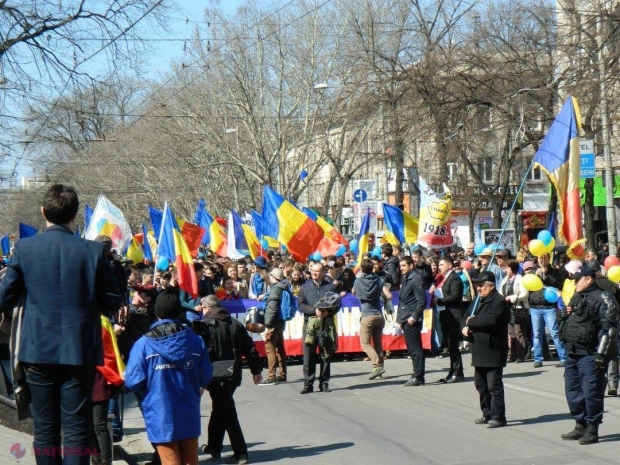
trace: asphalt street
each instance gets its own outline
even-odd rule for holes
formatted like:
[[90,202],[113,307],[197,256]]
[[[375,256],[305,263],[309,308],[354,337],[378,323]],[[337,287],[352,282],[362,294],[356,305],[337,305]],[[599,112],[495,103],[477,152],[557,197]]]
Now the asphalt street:
[[[604,423],[600,428],[600,444],[586,446],[560,440],[560,435],[571,430],[574,424],[567,412],[563,386],[563,369],[554,367],[556,362],[545,362],[544,368],[534,369],[533,363],[509,364],[504,373],[508,427],[488,430],[485,425],[474,425],[474,419],[481,417],[469,354],[464,354],[466,382],[450,385],[433,383],[447,374],[448,358],[426,358],[426,386],[405,388],[402,384],[410,377],[412,366],[408,358],[387,359],[385,378],[369,381],[370,363],[359,360],[332,363],[331,393],[298,394],[302,386],[302,367],[298,364],[289,367],[289,382],[267,387],[252,385],[249,371],[244,370],[244,383],[235,395],[239,415],[249,449],[251,463],[342,464],[413,463],[418,464],[606,464],[620,462],[620,397],[606,398]],[[140,414],[134,403],[128,398],[125,414],[126,437],[121,444],[139,464],[148,460],[150,448]],[[202,404],[203,428],[205,433],[209,419],[210,398],[205,394]],[[222,461],[232,453],[226,438]],[[200,463],[219,463],[202,454]],[[206,442],[204,432],[200,443]]]

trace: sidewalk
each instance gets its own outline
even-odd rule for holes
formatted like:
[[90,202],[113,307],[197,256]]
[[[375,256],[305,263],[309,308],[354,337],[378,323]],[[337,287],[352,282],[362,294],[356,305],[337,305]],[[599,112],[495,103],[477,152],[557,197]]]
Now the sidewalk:
[[[0,424],[0,463],[8,465],[16,464],[23,465],[35,465],[36,462],[32,447],[33,437],[28,434],[8,428]],[[136,463],[123,448],[115,444],[114,451],[114,459],[113,464],[120,465],[124,465],[127,463],[134,464]]]

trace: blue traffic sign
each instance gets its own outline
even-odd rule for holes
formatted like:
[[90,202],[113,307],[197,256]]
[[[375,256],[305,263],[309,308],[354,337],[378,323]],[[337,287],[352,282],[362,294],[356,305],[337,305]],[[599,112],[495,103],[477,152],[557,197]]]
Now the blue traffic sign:
[[366,201],[368,197],[368,195],[366,191],[362,189],[356,189],[353,194],[353,198],[356,202],[360,203]]
[[580,178],[596,178],[595,158],[594,153],[588,154],[580,154]]

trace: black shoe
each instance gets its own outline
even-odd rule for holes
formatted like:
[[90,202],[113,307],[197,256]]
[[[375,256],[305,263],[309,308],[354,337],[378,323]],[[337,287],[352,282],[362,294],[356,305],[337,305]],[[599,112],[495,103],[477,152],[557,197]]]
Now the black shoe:
[[584,424],[576,422],[574,429],[571,432],[564,434],[561,435],[561,439],[566,440],[578,440],[583,437],[586,433],[586,427]]
[[202,444],[204,445],[200,446],[200,450],[205,454],[211,455],[211,457],[217,459],[221,458],[221,451],[216,451],[209,448],[207,444]]
[[608,396],[617,396],[617,389],[609,389],[608,392]]
[[323,392],[328,393],[332,392],[332,391],[327,384],[324,384],[320,386],[320,392]]
[[424,385],[425,383],[424,379],[422,379],[413,377],[405,383],[404,384],[405,387],[416,386]]
[[539,368],[543,366],[542,362],[535,362],[533,366],[535,368]]
[[278,376],[276,379],[277,382],[280,383],[287,382],[287,380],[286,376]]
[[523,359],[518,359],[514,362],[517,363],[522,363],[526,361]]
[[475,420],[474,423],[478,425],[483,424],[488,424],[491,418],[483,416],[480,418]]
[[506,420],[495,420],[493,419],[488,422],[488,428],[496,428],[505,427],[507,424]]
[[599,439],[598,434],[598,425],[593,425],[595,424],[587,423],[585,434],[578,440],[579,444],[583,445],[587,445],[597,443]]
[[304,386],[300,394],[305,394],[312,393],[313,391],[313,387],[311,386]]
[[559,363],[554,366],[557,368],[564,368],[565,366],[565,361],[560,361]]
[[248,456],[247,454],[241,454],[239,455],[234,455],[229,458],[225,463],[228,464],[247,464],[249,463]]
[[448,384],[452,384],[461,382],[465,381],[465,380],[464,376],[453,376],[445,380],[445,382]]

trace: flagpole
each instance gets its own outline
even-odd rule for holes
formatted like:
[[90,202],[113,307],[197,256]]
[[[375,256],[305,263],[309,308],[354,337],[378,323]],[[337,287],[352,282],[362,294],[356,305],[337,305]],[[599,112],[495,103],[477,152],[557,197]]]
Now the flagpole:
[[153,274],[153,285],[155,285],[156,275],[157,269],[157,265],[159,254],[159,248],[161,243],[161,239],[163,234],[166,217],[166,212],[168,208],[168,204],[167,201],[165,201],[160,230],[158,237],[156,252],[155,257],[155,271]]
[[[500,234],[496,243],[500,244],[506,229],[508,225],[508,222],[514,210],[519,197],[523,189],[529,174],[532,169],[535,162],[533,158],[526,171],[518,189],[510,209],[504,221]],[[474,302],[472,311],[471,316],[475,315],[479,303],[480,297],[478,293]],[[490,259],[490,263],[492,263],[497,252],[497,248],[492,249],[492,255]]]

